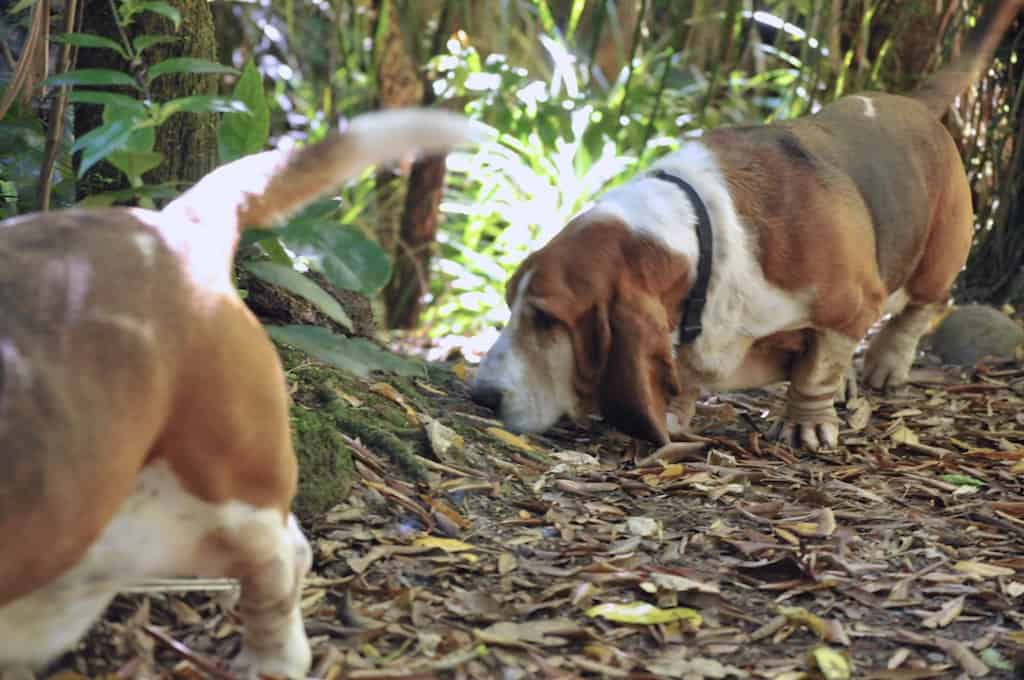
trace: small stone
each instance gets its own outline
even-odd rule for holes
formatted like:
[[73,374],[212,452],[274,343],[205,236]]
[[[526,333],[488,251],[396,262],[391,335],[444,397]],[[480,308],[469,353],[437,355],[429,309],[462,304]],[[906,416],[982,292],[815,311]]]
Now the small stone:
[[932,351],[946,364],[970,367],[985,357],[1004,359],[1014,359],[1018,349],[1024,342],[1024,328],[1004,313],[992,307],[981,305],[966,305],[955,309],[942,321],[930,338],[929,344]]

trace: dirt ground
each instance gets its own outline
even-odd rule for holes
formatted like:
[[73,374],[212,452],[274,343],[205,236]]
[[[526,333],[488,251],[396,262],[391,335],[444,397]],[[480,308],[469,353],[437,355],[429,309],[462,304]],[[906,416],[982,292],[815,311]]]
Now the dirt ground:
[[[843,447],[812,455],[767,443],[760,438],[782,403],[783,388],[718,395],[701,411],[694,443],[661,460],[649,460],[652,449],[606,429],[600,422],[565,424],[545,436],[512,437],[466,396],[464,364],[456,362],[405,381],[378,375],[340,389],[346,402],[371,414],[386,403],[406,420],[388,427],[414,450],[419,469],[401,474],[384,450],[350,440],[357,476],[350,497],[323,513],[300,517],[315,549],[315,569],[304,589],[303,608],[315,652],[315,678],[635,678],[844,678],[910,680],[920,678],[1023,677],[1024,635],[1024,372],[1019,363],[985,365],[967,374],[927,367],[914,371],[914,384],[894,394],[870,393],[847,407]],[[221,667],[238,650],[238,625],[230,609],[231,585],[218,582],[165,582],[117,599],[105,619],[51,677],[231,677]]]

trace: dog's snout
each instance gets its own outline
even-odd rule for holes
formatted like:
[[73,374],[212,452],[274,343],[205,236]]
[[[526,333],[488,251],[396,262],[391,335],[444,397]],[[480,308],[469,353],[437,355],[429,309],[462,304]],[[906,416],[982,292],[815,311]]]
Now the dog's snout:
[[500,410],[503,394],[502,390],[493,384],[484,382],[478,382],[472,385],[470,392],[471,399],[476,403],[496,411]]

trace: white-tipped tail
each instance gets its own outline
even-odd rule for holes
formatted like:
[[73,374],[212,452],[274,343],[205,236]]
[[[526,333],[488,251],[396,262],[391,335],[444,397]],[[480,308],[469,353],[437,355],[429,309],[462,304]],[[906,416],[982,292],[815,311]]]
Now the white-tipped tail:
[[245,157],[221,167],[205,177],[191,189],[165,208],[165,214],[186,210],[190,214],[213,218],[219,223],[232,222],[236,232],[247,227],[266,225],[286,217],[373,165],[400,160],[416,153],[440,153],[456,147],[483,141],[488,135],[487,128],[460,115],[440,110],[410,108],[373,112],[355,117],[318,143],[288,151],[270,151]]
[[441,110],[409,108],[371,112],[354,118],[346,125],[340,126],[341,134],[348,137],[355,148],[350,160],[360,164],[358,168],[352,168],[351,175],[357,174],[369,166],[397,160],[414,152],[429,154],[444,152],[453,148],[483,141],[487,136],[486,127],[457,114]]

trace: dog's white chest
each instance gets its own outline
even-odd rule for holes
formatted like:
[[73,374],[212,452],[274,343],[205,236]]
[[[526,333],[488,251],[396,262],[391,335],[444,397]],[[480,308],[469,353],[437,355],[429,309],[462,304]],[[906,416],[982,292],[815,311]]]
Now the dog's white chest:
[[[118,513],[78,564],[53,582],[29,595],[0,607],[0,668],[25,666],[35,667],[72,647],[102,612],[119,589],[141,579],[184,574],[202,563],[199,553],[203,537],[216,525],[224,510],[201,501],[186,493],[166,463],[158,462],[148,466],[139,474],[133,495],[126,499]],[[24,537],[45,550],[47,536]]]

